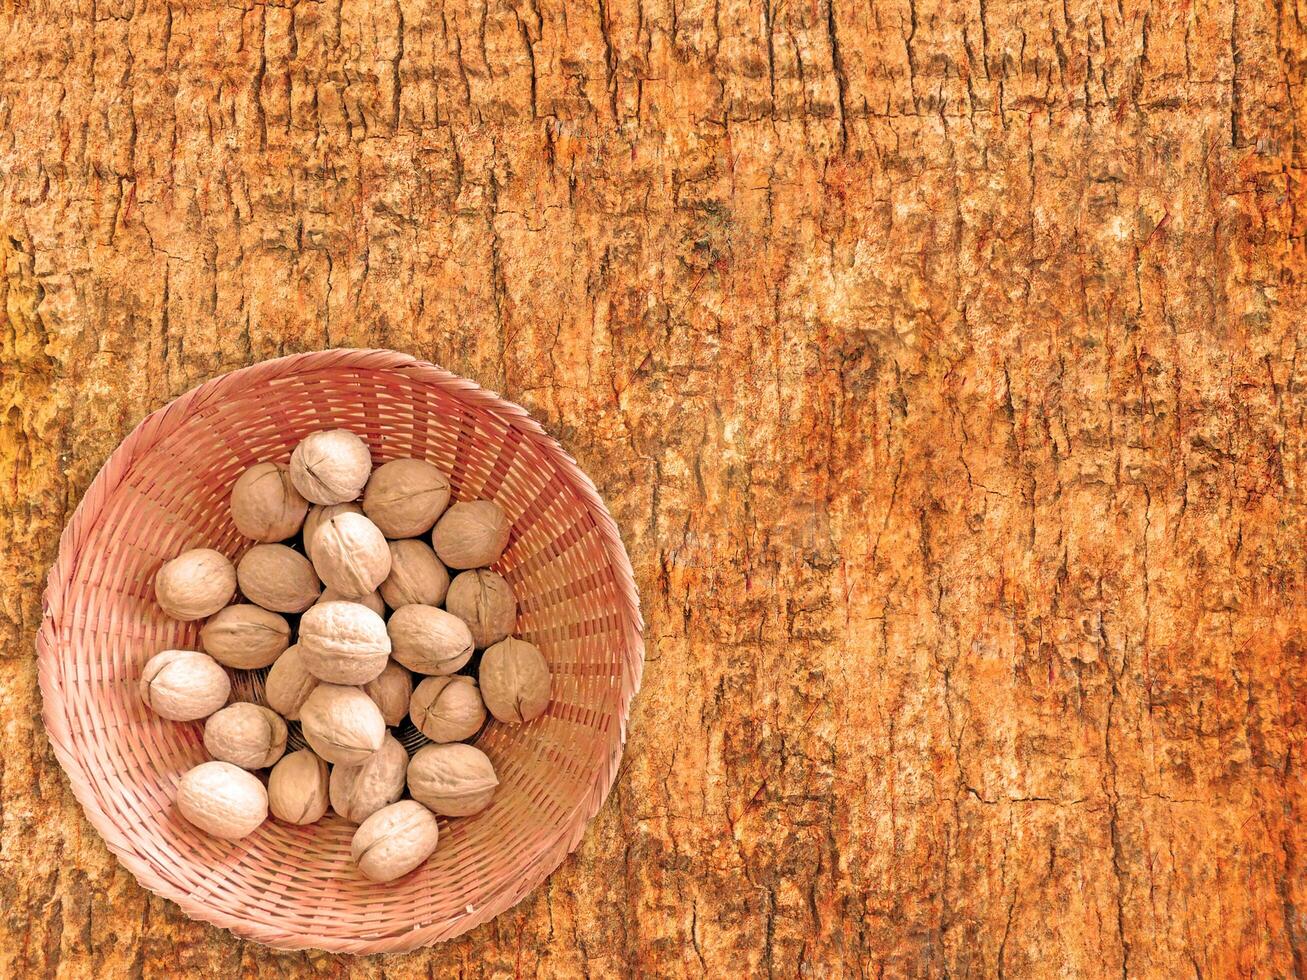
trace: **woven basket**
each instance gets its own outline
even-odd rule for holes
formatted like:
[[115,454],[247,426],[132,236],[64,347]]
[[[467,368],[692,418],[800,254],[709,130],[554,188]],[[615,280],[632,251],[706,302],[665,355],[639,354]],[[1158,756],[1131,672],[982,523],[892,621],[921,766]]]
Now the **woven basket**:
[[[141,884],[178,904],[186,914],[271,946],[362,953],[403,951],[459,935],[519,902],[573,850],[613,784],[622,749],[630,701],[639,686],[643,662],[642,626],[631,568],[614,523],[589,479],[523,409],[439,368],[389,350],[339,350],[283,357],[209,381],[146,418],[114,452],[94,480],[63,535],[45,596],[45,614],[37,643],[45,722],[54,750],[91,822]],[[490,808],[475,817],[441,821],[438,851],[420,869],[396,882],[378,886],[361,877],[349,859],[352,825],[333,815],[308,828],[271,820],[237,843],[213,839],[185,823],[173,806],[179,776],[206,758],[201,724],[164,721],[147,710],[136,689],[141,666],[164,648],[198,648],[198,625],[170,621],[155,604],[151,580],[162,561],[189,547],[213,546],[235,559],[249,546],[228,517],[229,488],[245,467],[262,460],[287,461],[296,442],[313,430],[346,427],[366,439],[377,463],[399,457],[425,457],[450,475],[456,498],[493,498],[514,520],[510,545],[496,568],[510,580],[520,601],[518,634],[541,647],[553,670],[552,702],[546,714],[525,726],[488,725],[476,742],[493,761],[502,783]]]

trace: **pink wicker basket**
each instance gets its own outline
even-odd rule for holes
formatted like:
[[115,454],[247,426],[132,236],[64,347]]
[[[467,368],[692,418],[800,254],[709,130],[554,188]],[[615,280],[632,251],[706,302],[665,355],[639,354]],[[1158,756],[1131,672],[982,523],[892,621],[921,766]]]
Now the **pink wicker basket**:
[[[63,535],[45,596],[45,617],[38,635],[39,674],[48,736],[92,824],[143,886],[175,902],[189,915],[272,946],[363,953],[403,951],[459,935],[519,902],[574,849],[611,788],[621,755],[630,702],[639,686],[643,662],[642,626],[631,568],[616,527],[590,480],[523,409],[444,370],[391,350],[338,350],[283,357],[209,381],[146,418],[113,453],[91,485]],[[242,842],[218,841],[190,827],[172,805],[180,774],[206,758],[199,725],[166,722],[145,709],[136,682],[145,659],[163,648],[198,648],[198,625],[169,621],[153,601],[152,578],[160,562],[187,548],[209,545],[235,558],[248,546],[228,517],[228,490],[243,469],[258,460],[286,461],[299,438],[323,427],[345,427],[365,437],[377,462],[398,457],[426,457],[450,475],[457,498],[495,498],[515,521],[508,551],[496,567],[512,582],[520,601],[518,632],[544,650],[553,671],[553,700],[546,714],[525,726],[489,725],[476,742],[493,760],[502,783],[491,807],[476,817],[441,822],[441,844],[426,865],[397,882],[379,887],[359,876],[348,857],[353,826],[334,816],[303,829],[271,820]]]

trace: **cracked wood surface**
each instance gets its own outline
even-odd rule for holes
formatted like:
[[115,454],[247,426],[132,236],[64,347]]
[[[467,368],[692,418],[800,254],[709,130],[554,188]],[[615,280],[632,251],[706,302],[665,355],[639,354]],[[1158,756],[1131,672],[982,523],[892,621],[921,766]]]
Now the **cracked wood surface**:
[[[851,0],[337,0],[261,3],[30,0],[0,4],[0,527],[5,543],[0,591],[0,973],[10,976],[335,975],[1302,976],[1307,967],[1303,754],[1307,717],[1304,509],[1304,10],[1295,0],[1158,2]],[[387,960],[276,953],[194,922],[138,887],[82,817],[41,730],[33,651],[41,587],[63,524],[110,450],[146,412],[214,374],[288,351],[347,345],[405,349],[477,379],[529,407],[592,474],[624,532],[648,617],[649,662],[617,788],[575,855],[522,905],[452,944]]]

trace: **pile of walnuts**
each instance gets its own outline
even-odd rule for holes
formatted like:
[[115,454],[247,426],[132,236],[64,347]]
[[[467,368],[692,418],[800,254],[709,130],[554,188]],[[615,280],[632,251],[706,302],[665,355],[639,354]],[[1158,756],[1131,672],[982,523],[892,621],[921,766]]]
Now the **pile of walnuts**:
[[[255,543],[235,566],[218,550],[192,549],[163,564],[155,578],[156,599],[168,615],[183,622],[208,618],[200,632],[202,651],[164,650],[146,662],[139,688],[148,707],[167,720],[204,722],[204,744],[213,758],[183,775],[177,797],[178,810],[191,824],[218,837],[237,840],[253,832],[268,815],[293,824],[313,824],[330,809],[358,826],[352,842],[352,857],[365,877],[387,882],[414,870],[435,850],[438,834],[437,816],[469,816],[487,807],[499,782],[488,756],[469,743],[490,716],[517,725],[544,713],[550,698],[550,671],[537,647],[513,636],[518,606],[509,582],[487,567],[501,558],[509,540],[510,522],[499,506],[487,499],[450,503],[450,480],[434,464],[418,459],[397,459],[373,469],[368,447],[349,430],[327,430],[310,434],[295,448],[288,467],[268,461],[249,467],[233,486],[230,503],[234,524]],[[227,669],[267,671],[265,704],[230,703],[230,676]],[[431,741],[411,756],[389,730],[406,718]],[[309,748],[285,754],[289,721],[298,723]],[[478,650],[483,651],[476,677],[461,673]],[[265,784],[253,772],[271,767]]]

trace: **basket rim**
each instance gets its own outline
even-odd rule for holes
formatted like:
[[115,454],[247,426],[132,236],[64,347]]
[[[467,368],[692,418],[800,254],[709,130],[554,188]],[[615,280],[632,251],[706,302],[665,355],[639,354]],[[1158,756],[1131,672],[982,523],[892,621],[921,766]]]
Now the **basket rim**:
[[[633,570],[618,528],[590,477],[524,408],[477,383],[410,354],[381,348],[339,348],[297,353],[255,363],[206,380],[145,416],[108,455],[64,528],[42,597],[42,620],[35,640],[45,733],[85,815],[105,843],[144,888],[177,904],[188,917],[228,930],[238,936],[281,949],[315,948],[337,953],[366,954],[410,951],[452,938],[490,920],[523,900],[574,851],[613,787],[625,744],[632,700],[641,686],[644,662],[643,622]],[[364,940],[287,929],[231,915],[197,900],[162,876],[132,847],[100,805],[86,763],[71,743],[68,701],[60,687],[59,632],[68,590],[76,578],[85,543],[97,526],[106,504],[132,472],[134,462],[180,426],[230,393],[301,372],[332,369],[391,371],[445,390],[521,432],[557,469],[593,519],[601,537],[606,561],[616,581],[625,648],[621,651],[622,681],[618,703],[619,738],[578,807],[580,818],[561,822],[558,833],[544,844],[532,868],[515,888],[501,890],[493,900],[465,915],[389,936]]]

